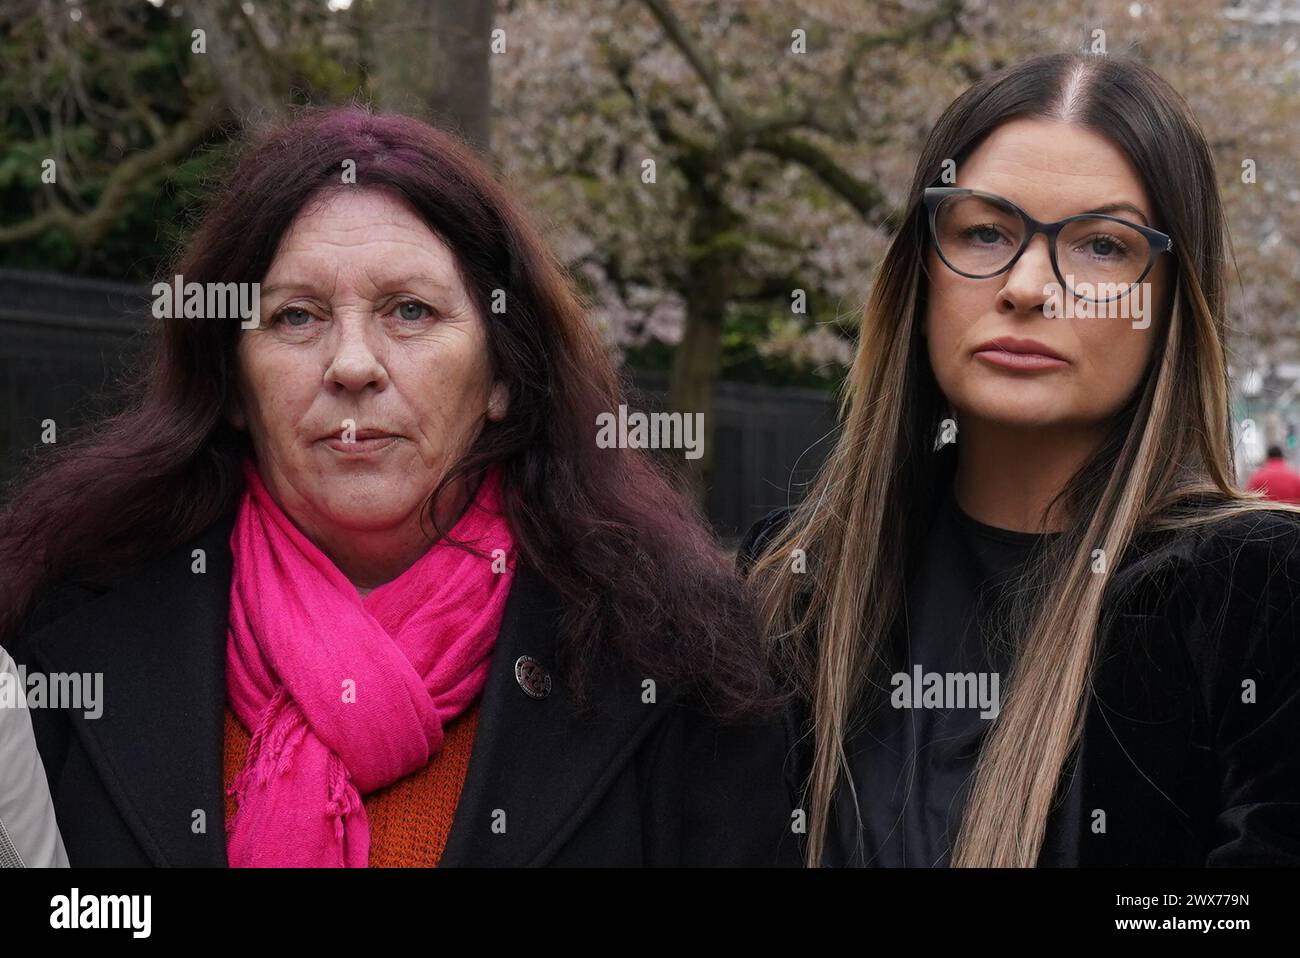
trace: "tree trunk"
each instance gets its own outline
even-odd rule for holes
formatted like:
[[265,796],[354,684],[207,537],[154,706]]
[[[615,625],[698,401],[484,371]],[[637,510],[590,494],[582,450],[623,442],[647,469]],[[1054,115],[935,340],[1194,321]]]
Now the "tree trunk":
[[489,0],[380,0],[367,15],[368,62],[375,81],[376,98],[381,109],[411,114],[457,133],[484,152],[490,149],[491,91],[490,42],[494,19],[494,4]]
[[686,460],[687,473],[701,507],[706,504],[713,468],[713,390],[720,374],[723,329],[727,305],[734,293],[741,251],[734,239],[735,215],[727,208],[716,188],[696,182],[693,186],[695,215],[690,230],[690,248],[686,281],[681,291],[686,301],[686,316],[682,339],[675,349],[669,392],[671,410],[687,415],[703,414],[703,453],[700,458]]

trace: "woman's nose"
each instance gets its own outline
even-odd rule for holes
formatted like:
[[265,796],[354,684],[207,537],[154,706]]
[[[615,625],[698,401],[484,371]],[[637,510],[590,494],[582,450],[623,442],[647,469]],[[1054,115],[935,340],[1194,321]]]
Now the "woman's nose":
[[998,295],[1018,311],[1028,311],[1041,308],[1046,301],[1052,297],[1053,290],[1059,283],[1052,266],[1047,236],[1036,235],[1005,276],[1005,283]]
[[325,374],[326,383],[332,385],[336,384],[350,391],[359,391],[371,386],[384,389],[388,380],[385,366],[368,339],[368,333],[364,322],[349,322],[345,320],[339,322],[334,354]]

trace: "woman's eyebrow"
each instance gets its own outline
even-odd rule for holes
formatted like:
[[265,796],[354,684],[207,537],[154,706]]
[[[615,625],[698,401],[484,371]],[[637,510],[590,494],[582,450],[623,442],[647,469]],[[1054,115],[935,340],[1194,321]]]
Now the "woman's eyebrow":
[[1146,215],[1134,204],[1125,201],[1123,202],[1109,203],[1083,212],[1107,215],[1119,212],[1130,212],[1137,215],[1145,225],[1150,225]]
[[410,287],[418,285],[435,288],[440,291],[451,291],[453,287],[450,282],[440,279],[435,275],[429,272],[420,272],[389,277],[385,276],[374,280],[374,284],[377,288],[384,289],[399,287]]

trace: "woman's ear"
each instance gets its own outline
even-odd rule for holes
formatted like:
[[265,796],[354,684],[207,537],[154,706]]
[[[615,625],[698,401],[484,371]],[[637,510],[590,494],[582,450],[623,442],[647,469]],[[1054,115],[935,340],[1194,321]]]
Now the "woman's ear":
[[487,408],[487,415],[489,420],[498,422],[505,418],[509,408],[509,392],[505,383],[498,381],[493,384]]

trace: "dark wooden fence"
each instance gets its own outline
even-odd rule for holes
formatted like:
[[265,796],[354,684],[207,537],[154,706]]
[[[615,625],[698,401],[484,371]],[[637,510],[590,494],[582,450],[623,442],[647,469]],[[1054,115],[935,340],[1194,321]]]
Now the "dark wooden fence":
[[[144,330],[151,300],[147,287],[65,276],[0,269],[0,481],[11,478],[22,458],[41,442],[43,421],[53,420],[60,432],[114,408],[114,386],[133,354],[144,344]],[[720,383],[715,391],[713,479],[707,502],[709,516],[719,534],[731,542],[767,510],[794,501],[825,457],[836,419],[831,395],[813,390],[783,389],[736,383]],[[661,373],[632,374],[639,400],[651,408],[661,408],[667,381]]]

